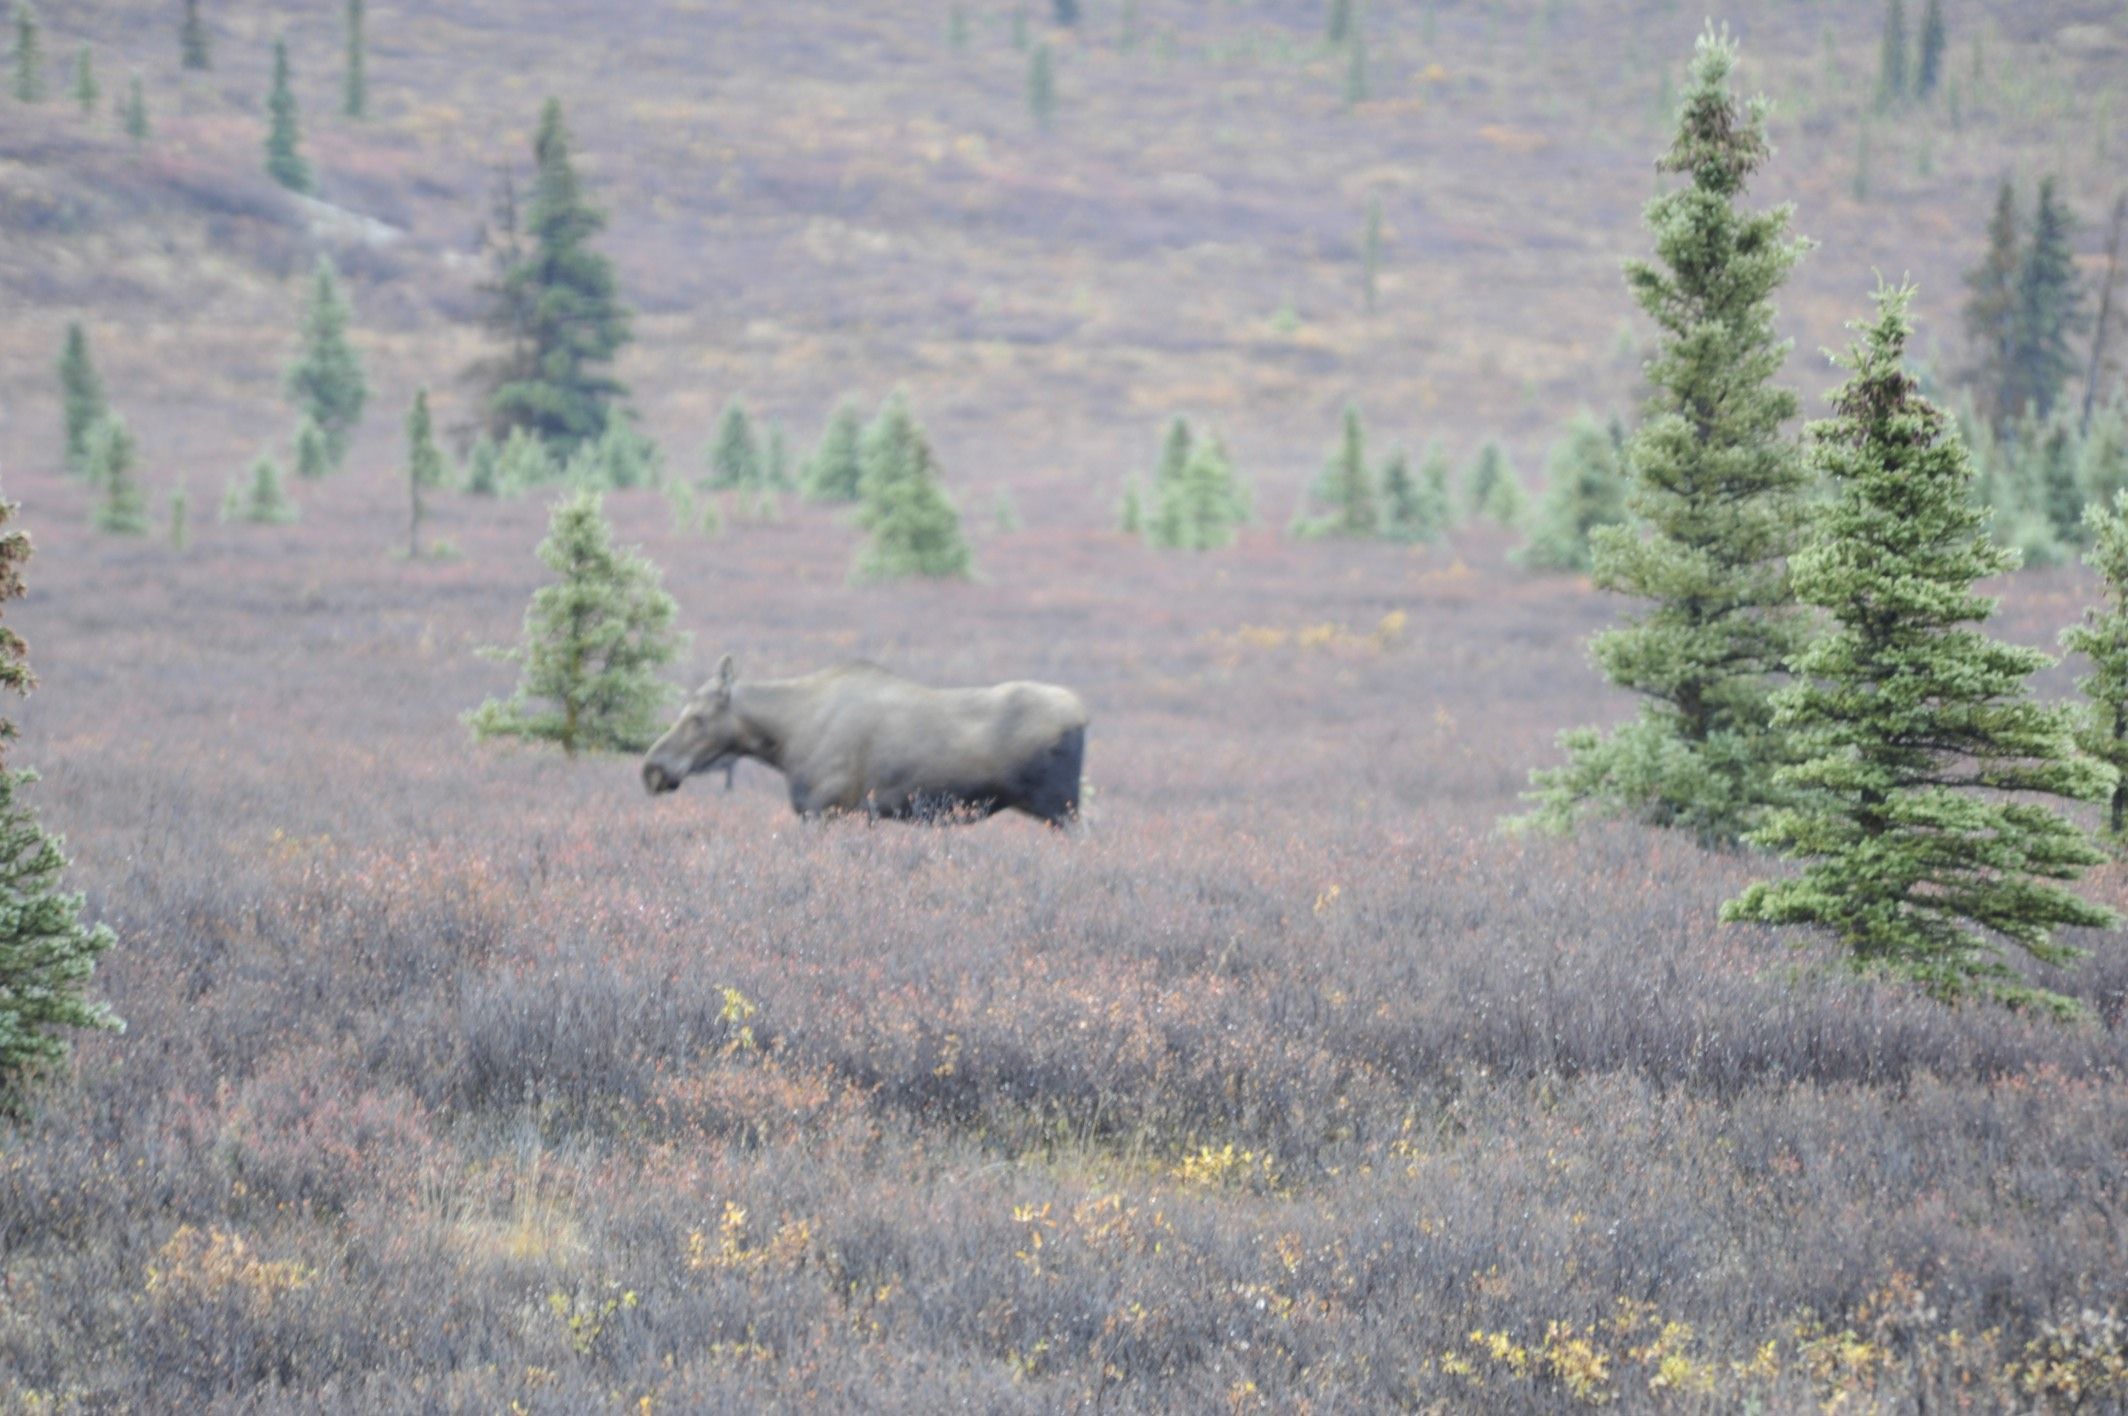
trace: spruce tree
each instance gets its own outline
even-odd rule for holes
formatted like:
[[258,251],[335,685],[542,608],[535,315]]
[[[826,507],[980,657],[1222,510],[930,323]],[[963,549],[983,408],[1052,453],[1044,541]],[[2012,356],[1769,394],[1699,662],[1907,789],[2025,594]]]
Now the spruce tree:
[[360,362],[347,334],[353,313],[329,258],[321,256],[312,278],[301,324],[299,353],[285,374],[285,390],[301,415],[313,422],[323,435],[331,468],[337,470],[344,460],[367,399],[367,384]]
[[941,486],[935,456],[925,434],[899,392],[889,398],[865,435],[859,523],[871,536],[856,570],[860,579],[879,580],[905,577],[966,578],[973,566],[957,512]]
[[1818,926],[1834,935],[1856,968],[1905,976],[1946,1001],[1972,996],[2072,1011],[2074,1004],[2026,982],[2005,953],[2009,946],[2045,963],[2066,963],[2080,952],[2052,938],[2059,926],[2111,926],[2116,917],[2048,882],[2073,880],[2104,857],[2082,829],[2034,797],[2103,798],[2114,785],[2113,769],[2077,754],[2071,708],[2035,702],[2027,680],[2052,661],[2042,652],[1991,639],[1982,628],[1996,602],[1973,591],[1976,582],[2014,567],[2016,557],[1993,542],[1969,492],[1972,473],[1963,448],[1902,366],[1911,287],[1880,290],[1876,315],[1841,362],[1853,375],[1833,396],[1834,417],[1813,427],[1812,454],[1833,496],[1791,566],[1798,598],[1823,610],[1831,624],[1796,655],[1796,680],[1777,696],[1778,719],[1799,752],[1778,776],[1804,798],[1772,812],[1749,839],[1806,863],[1800,876],[1753,885],[1723,909],[1724,919]]
[[1325,21],[1325,41],[1332,46],[1344,45],[1351,37],[1353,32],[1353,0],[1329,0]]
[[138,455],[136,441],[122,419],[110,415],[101,420],[92,434],[89,461],[89,478],[102,494],[93,516],[96,527],[110,534],[143,535],[149,530],[145,498],[136,474]]
[[2024,439],[2019,450],[2031,469],[2027,475],[2038,494],[2039,506],[2054,540],[2064,547],[2076,546],[2082,533],[2086,500],[2079,474],[2077,449],[2072,431],[2059,416],[2046,421],[2043,431],[2038,431]]
[[1947,38],[1941,0],[1926,0],[1919,36],[1915,84],[1915,93],[1922,98],[1931,96],[1941,82]]
[[[85,926],[80,917],[82,898],[62,892],[60,879],[67,865],[61,840],[43,830],[25,795],[36,773],[12,768],[0,757],[0,1111],[19,1114],[27,1107],[30,1084],[65,1060],[65,1030],[120,1030],[124,1024],[106,1007],[86,997],[96,960],[113,946],[115,938],[107,926]],[[26,533],[8,525],[17,507],[0,501],[0,605],[24,595],[23,571],[33,551]],[[36,682],[27,664],[27,645],[12,628],[0,623],[0,686],[26,697]],[[0,752],[16,734],[15,724],[0,718]]]
[[735,396],[723,409],[707,459],[711,472],[707,486],[712,490],[755,490],[765,485],[761,451],[750,417],[742,400]]
[[292,91],[285,38],[276,38],[271,87],[268,98],[269,128],[265,143],[265,171],[281,186],[297,193],[309,193],[312,183],[310,167],[299,151],[300,135],[296,100]]
[[657,486],[663,479],[662,452],[654,441],[634,428],[626,417],[617,415],[610,419],[598,442],[591,446],[599,467],[598,485],[612,489],[628,489]]
[[92,54],[89,46],[83,45],[78,52],[75,66],[72,93],[83,115],[92,116],[100,97],[100,88],[94,75]]
[[790,472],[790,458],[786,433],[779,420],[770,420],[764,446],[763,480],[768,489],[776,492],[795,490],[796,484]]
[[2017,290],[2021,260],[2021,230],[2014,188],[2007,176],[1999,183],[1993,214],[1987,229],[1987,249],[1980,263],[1964,279],[1969,293],[1962,316],[1973,353],[1969,374],[1978,395],[1980,413],[1998,429],[2023,412],[2014,371],[2017,358]]
[[2099,576],[2100,603],[2087,610],[2082,623],[2062,631],[2062,646],[2090,659],[2093,672],[2077,681],[2088,700],[2077,735],[2079,748],[2118,773],[2108,804],[2107,832],[2116,842],[2128,837],[2128,489],[2087,508],[2085,522],[2092,548],[2084,559]]
[[15,7],[15,32],[12,56],[12,93],[17,100],[26,103],[40,103],[46,95],[40,18],[31,0],[17,0]]
[[1481,449],[1465,486],[1467,518],[1472,520],[1489,519],[1504,527],[1512,528],[1519,524],[1525,510],[1526,498],[1519,479],[1513,470],[1504,448],[1496,442],[1488,441]]
[[421,524],[425,517],[423,491],[440,487],[446,482],[446,461],[435,440],[426,387],[418,389],[406,421],[408,449],[405,473],[409,492],[408,559],[419,559],[421,555],[419,536]]
[[1030,60],[1027,84],[1029,109],[1038,128],[1046,132],[1052,126],[1056,104],[1054,66],[1050,47],[1045,41],[1035,45]]
[[1316,499],[1331,508],[1326,516],[1305,525],[1305,534],[1352,538],[1372,538],[1381,530],[1381,515],[1373,473],[1366,459],[1363,422],[1357,405],[1348,404],[1343,415],[1339,442],[1313,489]]
[[321,479],[334,471],[334,463],[326,436],[314,419],[306,414],[300,419],[294,439],[294,471],[299,480],[309,481]]
[[122,121],[124,130],[136,148],[145,142],[151,132],[145,103],[141,75],[136,71],[130,75],[128,90],[122,111]]
[[365,118],[367,111],[365,15],[364,0],[345,0],[344,19],[346,50],[342,109],[345,116],[357,119]]
[[1348,48],[1342,100],[1349,109],[1367,101],[1370,95],[1366,36],[1363,30],[1355,29]]
[[2028,407],[2043,419],[2051,413],[2077,366],[2069,338],[2083,324],[2082,293],[2071,244],[2073,218],[2059,195],[2057,179],[2050,175],[2041,180],[2031,235],[2016,274],[2012,323],[2014,339],[2010,394],[2012,414]]
[[1364,305],[1368,314],[1376,312],[1378,297],[1378,283],[1382,243],[1382,210],[1379,196],[1370,197],[1362,239],[1362,270]]
[[862,419],[854,400],[845,398],[834,409],[815,451],[805,464],[801,481],[801,493],[808,500],[824,502],[849,502],[857,499],[862,475]]
[[200,0],[184,0],[184,14],[180,32],[181,64],[186,71],[206,71],[211,69],[211,38],[200,11]]
[[1167,502],[1171,490],[1180,484],[1188,464],[1193,444],[1193,435],[1187,420],[1179,416],[1172,420],[1165,435],[1153,478],[1151,492],[1155,511]]
[[2077,474],[2086,502],[2110,506],[2119,492],[2128,489],[2128,409],[2117,401],[2098,409],[2080,443]]
[[514,325],[522,356],[503,360],[489,397],[491,431],[499,438],[520,427],[548,442],[556,455],[566,457],[580,443],[603,433],[611,409],[627,390],[605,370],[629,337],[629,313],[619,300],[612,263],[588,244],[605,227],[606,216],[588,201],[577,178],[560,103],[551,97],[544,106],[535,145],[539,173],[524,222],[529,244],[490,288],[490,326]]
[[490,699],[464,717],[477,738],[511,736],[557,743],[568,756],[586,750],[640,751],[659,735],[672,688],[657,675],[678,654],[682,640],[672,627],[678,608],[661,586],[659,570],[637,550],[615,547],[597,492],[578,490],[555,504],[538,556],[557,579],[533,593],[518,646],[486,653],[521,664],[521,678],[510,699]]
[[1118,509],[1118,528],[1125,536],[1136,537],[1143,535],[1145,530],[1145,519],[1143,501],[1138,478],[1133,475],[1126,479],[1123,493]]
[[1649,602],[1638,618],[1596,637],[1591,655],[1610,681],[1643,697],[1640,716],[1609,733],[1583,727],[1561,736],[1568,762],[1533,774],[1534,823],[1561,830],[1591,806],[1689,830],[1710,843],[1731,844],[1790,792],[1772,784],[1772,771],[1786,759],[1785,735],[1771,724],[1774,679],[1804,636],[1784,564],[1804,523],[1809,475],[1781,428],[1797,411],[1797,399],[1773,383],[1789,346],[1774,333],[1772,295],[1808,245],[1789,235],[1789,207],[1749,212],[1738,207],[1747,181],[1768,155],[1763,101],[1740,105],[1728,90],[1736,49],[1711,33],[1700,40],[1673,147],[1658,165],[1689,180],[1649,202],[1645,218],[1655,238],[1657,263],[1629,262],[1628,287],[1661,330],[1662,343],[1645,368],[1652,392],[1625,458],[1633,481],[1627,504],[1638,525],[1602,527],[1591,535],[1595,585]]
[[1609,429],[1585,412],[1570,422],[1562,439],[1553,447],[1548,461],[1546,494],[1538,510],[1529,541],[1515,557],[1524,565],[1538,569],[1585,572],[1591,568],[1591,537],[1599,528],[1627,524],[1627,478],[1622,462],[1622,432],[1614,425]]
[[189,515],[189,489],[181,480],[172,490],[168,498],[168,535],[172,550],[182,556],[189,547],[190,528]]
[[545,442],[524,428],[513,428],[500,448],[497,458],[497,475],[500,491],[506,495],[513,495],[554,482],[562,472]]
[[64,429],[63,455],[66,468],[77,475],[86,472],[92,432],[109,413],[109,407],[103,383],[94,366],[83,327],[78,321],[70,321],[58,366]]
[[1903,101],[1908,92],[1908,69],[1907,36],[1903,0],[1887,0],[1884,30],[1880,46],[1880,60],[1877,99],[1879,107],[1891,107]]
[[1159,548],[1195,551],[1216,549],[1230,545],[1250,514],[1249,501],[1222,443],[1214,436],[1191,438],[1185,462],[1177,474],[1155,487],[1155,503],[1147,528],[1148,541]]
[[233,480],[225,490],[220,517],[225,522],[242,522],[254,524],[287,524],[299,519],[298,507],[287,497],[283,469],[271,453],[262,452],[252,465],[247,478]]
[[1383,511],[1383,534],[1393,540],[1427,544],[1443,537],[1453,518],[1447,485],[1447,467],[1436,449],[1430,449],[1426,469],[1414,476],[1407,453],[1398,447],[1386,462],[1380,477]]

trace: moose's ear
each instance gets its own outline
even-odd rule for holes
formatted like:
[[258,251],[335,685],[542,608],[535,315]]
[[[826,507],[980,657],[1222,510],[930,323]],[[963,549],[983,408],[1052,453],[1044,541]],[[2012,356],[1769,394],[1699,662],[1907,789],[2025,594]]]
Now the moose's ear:
[[715,692],[720,696],[728,697],[735,682],[735,668],[732,656],[728,652],[720,659],[717,669]]

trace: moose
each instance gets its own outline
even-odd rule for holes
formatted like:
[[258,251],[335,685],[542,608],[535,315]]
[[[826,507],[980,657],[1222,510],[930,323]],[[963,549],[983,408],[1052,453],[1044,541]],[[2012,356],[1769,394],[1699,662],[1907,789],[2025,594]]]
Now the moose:
[[932,688],[867,662],[852,662],[799,677],[740,681],[728,653],[711,680],[689,698],[677,722],[648,751],[641,766],[644,786],[652,796],[676,790],[685,778],[752,758],[785,774],[793,809],[802,817],[859,812],[870,818],[938,822],[979,820],[1011,808],[1063,829],[1078,817],[1087,709],[1076,695],[1056,685],[1020,680],[979,688]]

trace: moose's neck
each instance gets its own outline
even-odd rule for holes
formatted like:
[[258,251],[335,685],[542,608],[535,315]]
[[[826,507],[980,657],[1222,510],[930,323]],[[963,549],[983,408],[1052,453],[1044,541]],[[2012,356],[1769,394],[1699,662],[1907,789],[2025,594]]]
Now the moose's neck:
[[784,680],[764,680],[739,684],[733,691],[733,708],[743,735],[738,747],[742,753],[779,770],[784,769],[792,731],[796,728],[803,708],[804,685]]

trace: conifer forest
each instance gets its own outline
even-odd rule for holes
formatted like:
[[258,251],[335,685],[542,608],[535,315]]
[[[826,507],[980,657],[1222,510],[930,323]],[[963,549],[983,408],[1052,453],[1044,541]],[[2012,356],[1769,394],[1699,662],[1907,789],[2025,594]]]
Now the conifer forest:
[[[2115,0],[1799,0],[1698,9],[1667,0],[642,0],[0,0],[0,1412],[2124,1412],[2128,1395],[2128,10]],[[1040,809],[940,778],[888,800],[889,762],[1021,771],[883,675],[847,669],[888,723],[842,796],[797,740],[848,728],[802,676],[863,661],[987,705],[996,744],[1060,723]]]

